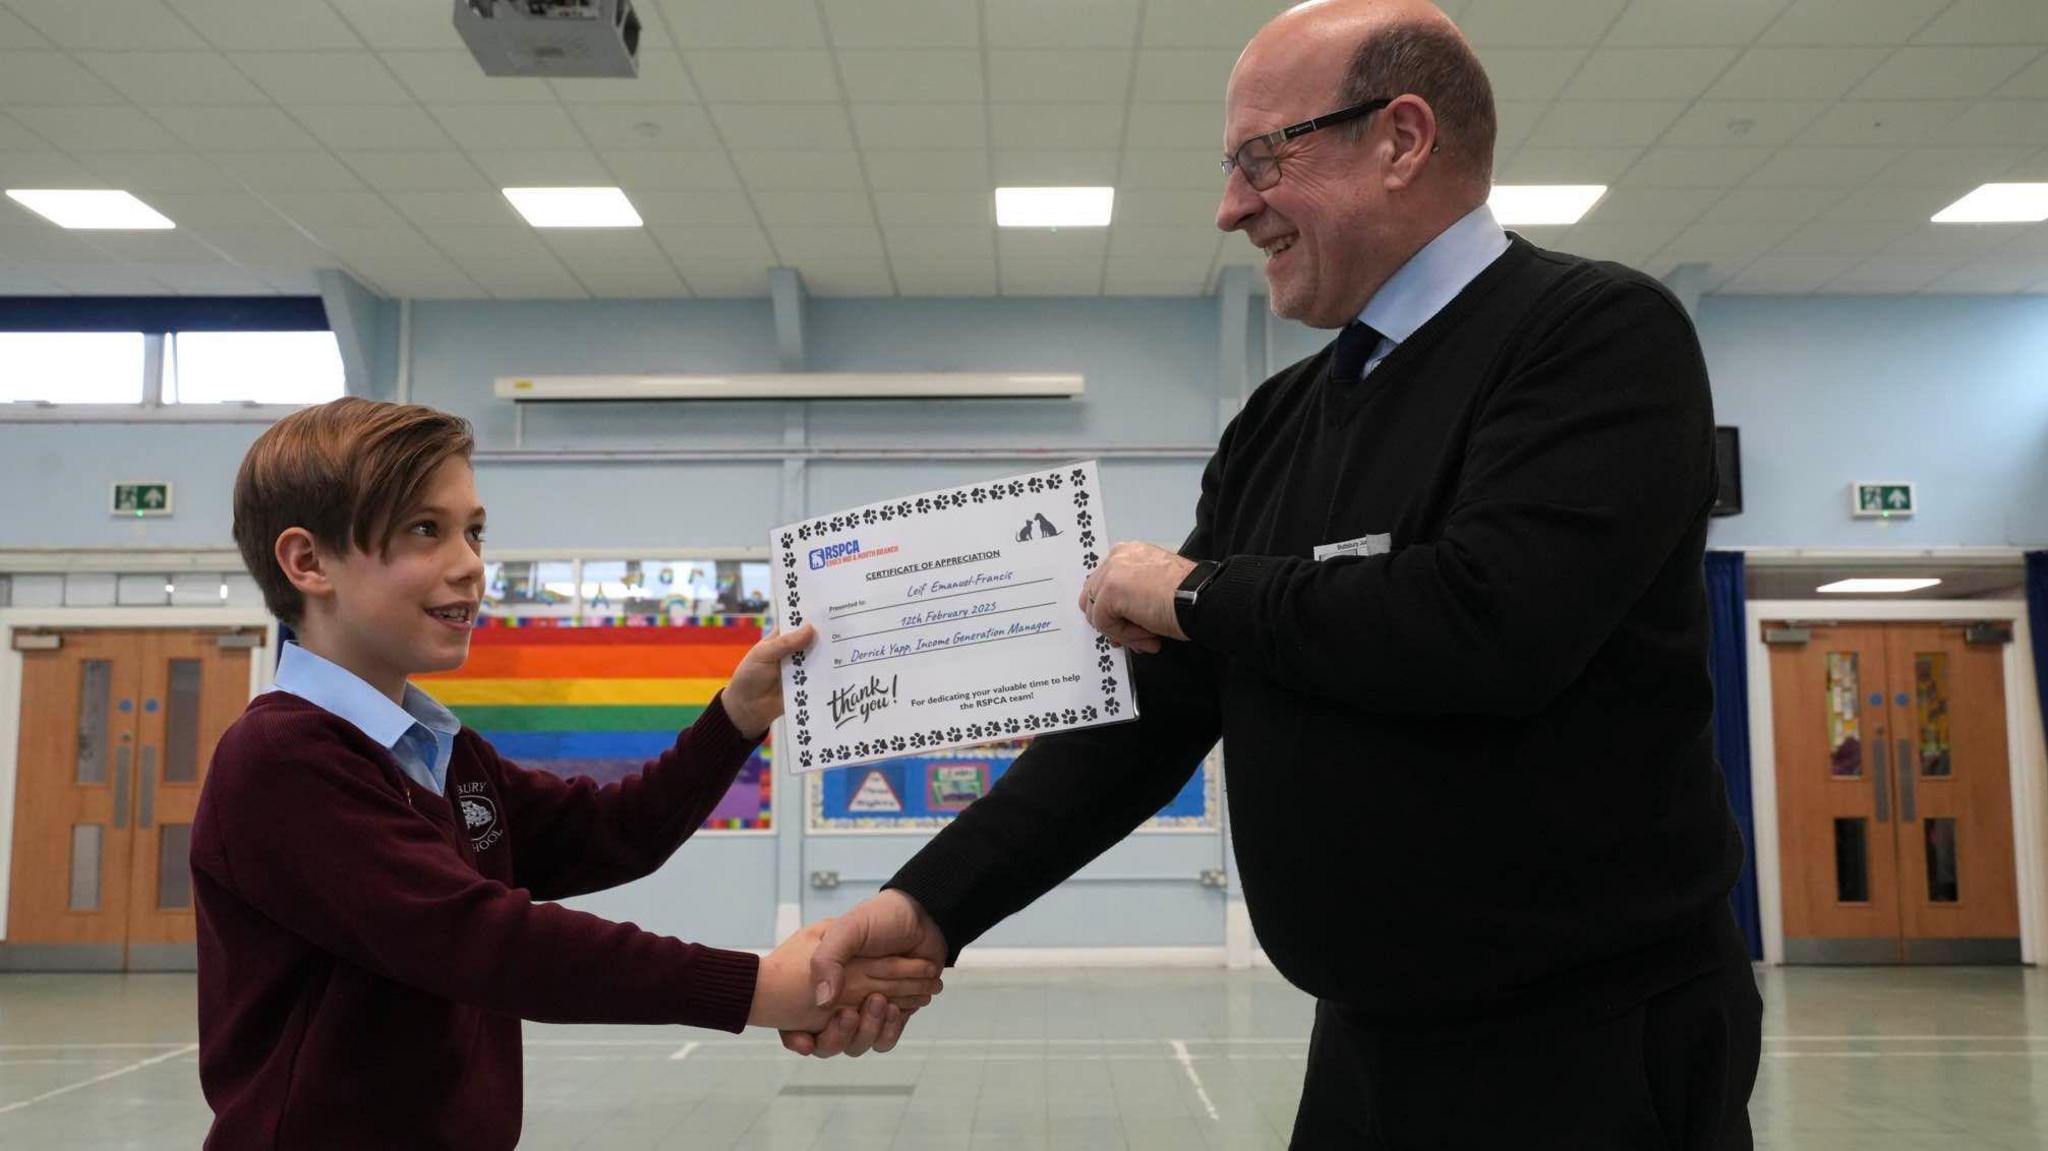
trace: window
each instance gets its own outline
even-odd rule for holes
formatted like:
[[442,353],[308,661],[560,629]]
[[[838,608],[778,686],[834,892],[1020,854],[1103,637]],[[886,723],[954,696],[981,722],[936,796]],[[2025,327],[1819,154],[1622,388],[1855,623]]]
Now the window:
[[144,398],[144,338],[140,332],[0,332],[0,402],[43,402],[65,404],[140,404]]
[[344,394],[344,370],[337,341],[332,331],[192,331],[175,333],[166,340],[163,398],[166,404],[220,403],[315,404],[338,398]]

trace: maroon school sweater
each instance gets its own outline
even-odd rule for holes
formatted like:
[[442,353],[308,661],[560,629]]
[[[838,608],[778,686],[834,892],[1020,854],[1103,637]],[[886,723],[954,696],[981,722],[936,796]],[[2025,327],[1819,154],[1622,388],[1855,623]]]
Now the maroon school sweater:
[[216,1115],[206,1148],[510,1148],[522,1121],[521,1021],[683,1024],[737,1032],[744,1027],[756,980],[757,956],[691,944],[540,901],[609,888],[653,872],[706,818],[755,746],[734,728],[719,700],[640,774],[608,786],[520,769],[466,727],[456,738],[442,798],[413,784],[387,752],[346,721],[293,695],[272,692],[254,700],[218,745],[194,820],[191,856],[197,916],[201,1086]]

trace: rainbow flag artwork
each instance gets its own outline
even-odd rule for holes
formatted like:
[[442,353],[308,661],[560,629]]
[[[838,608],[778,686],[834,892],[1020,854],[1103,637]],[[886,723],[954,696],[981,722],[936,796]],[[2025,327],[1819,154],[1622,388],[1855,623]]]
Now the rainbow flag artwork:
[[[446,706],[514,764],[566,777],[586,776],[607,784],[634,773],[672,744],[678,732],[695,721],[764,630],[759,617],[698,618],[672,624],[654,617],[603,621],[510,620],[486,616],[472,636],[469,659],[457,672],[418,677],[419,686]],[[773,758],[764,743],[704,824],[706,830],[770,829]]]

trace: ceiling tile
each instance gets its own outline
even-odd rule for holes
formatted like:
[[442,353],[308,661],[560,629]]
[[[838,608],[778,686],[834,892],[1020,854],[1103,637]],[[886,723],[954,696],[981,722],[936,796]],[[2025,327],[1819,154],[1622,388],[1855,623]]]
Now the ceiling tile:
[[830,39],[838,48],[917,48],[978,47],[980,33],[977,6],[952,0],[818,0]]
[[337,105],[295,105],[287,112],[324,144],[333,149],[453,150],[454,144],[431,115],[416,104],[396,105],[341,104]]
[[606,186],[614,183],[613,173],[597,154],[586,149],[569,148],[550,150],[480,150],[467,154],[491,188],[521,187]]
[[1262,0],[1149,0],[1144,9],[1141,42],[1147,47],[1205,47],[1241,49],[1256,31],[1286,5]]
[[974,102],[984,99],[981,54],[973,51],[935,50],[894,51],[890,50],[842,50],[836,54],[847,98],[853,102],[873,103]]
[[1457,23],[1472,42],[1485,47],[1536,47],[1588,45],[1599,42],[1626,4],[1626,0],[1578,0],[1572,3],[1530,3],[1526,0],[1472,0]]
[[46,50],[55,47],[50,41],[4,7],[0,7],[0,51],[11,50]]
[[1838,219],[1832,213],[1806,223],[1781,241],[1774,250],[1778,254],[1870,257],[1882,252],[1916,225],[1901,221]]
[[551,231],[545,240],[558,257],[594,295],[609,297],[648,297],[684,295],[684,285],[663,250],[644,229],[569,229]]
[[237,255],[258,251],[296,255],[319,251],[274,213],[264,197],[246,190],[224,190],[153,192],[144,199],[178,223],[180,230],[191,229],[203,235],[217,247],[232,245],[231,251]]
[[1825,285],[1860,262],[1855,257],[1809,256],[1783,256],[1772,254],[1759,258],[1746,267],[1724,286],[1723,291],[1736,293],[1773,294],[1807,294],[1821,290]]
[[0,111],[0,151],[22,151],[46,149],[51,146],[50,142],[35,135],[16,119]]
[[1001,148],[1095,150],[1118,147],[1123,141],[1126,106],[1120,104],[992,104],[988,108],[992,143]]
[[950,260],[993,260],[995,253],[994,228],[987,224],[975,225],[928,225],[906,226],[884,229],[885,245],[892,261],[902,258],[913,260],[943,259]]
[[1846,193],[1835,189],[1815,188],[1740,188],[1729,192],[1700,217],[1700,222],[1714,224],[1775,223],[1787,222],[1798,224],[1811,220],[1842,199]]
[[16,14],[55,44],[67,49],[92,50],[206,48],[208,43],[157,0],[64,0],[60,3],[21,3],[14,6]]
[[483,256],[456,258],[455,263],[468,277],[496,299],[586,299],[590,296],[578,279],[549,254],[544,260]]
[[567,111],[592,146],[602,150],[715,150],[722,144],[704,107],[693,104],[617,104],[572,104]]
[[1207,293],[1213,257],[1141,257],[1121,258],[1112,254],[1107,261],[1103,284],[1104,295],[1128,297],[1161,296],[1199,296]]
[[359,51],[308,51],[233,52],[226,58],[273,98],[284,103],[412,103],[414,98],[374,53]]
[[1222,99],[1232,69],[1239,53],[1239,49],[1184,49],[1172,50],[1148,48],[1138,52],[1133,98],[1142,101],[1190,101],[1214,104]]
[[1697,101],[1672,125],[1670,130],[1659,142],[1660,146],[1694,148],[1779,146],[1788,142],[1831,105],[1823,101],[1717,101]]
[[155,117],[181,139],[198,149],[249,152],[291,150],[318,150],[319,143],[279,108],[248,105],[191,106],[159,107],[154,110]]
[[1748,44],[1785,8],[1789,0],[1715,0],[1710,4],[1694,0],[1634,0],[1607,33],[1604,43],[1615,47],[1738,45]]
[[1556,98],[1589,55],[1586,49],[1526,48],[1479,49],[1478,54],[1498,101],[1547,101]]
[[1647,224],[1683,224],[1695,220],[1725,194],[1725,188],[1662,188],[1616,187],[1609,190],[1595,206],[1587,220],[1605,225]]
[[1220,148],[1212,143],[1209,147],[1176,149],[1138,148],[1127,149],[1124,154],[1120,184],[1126,187],[1158,187],[1208,190],[1220,197],[1223,185],[1223,176],[1219,166]]
[[995,296],[997,283],[996,265],[994,259],[924,259],[912,261],[892,258],[892,267],[900,296],[909,297]]
[[437,249],[458,263],[466,264],[474,259],[497,259],[552,263],[557,262],[538,231],[519,221],[509,225],[456,224],[436,226],[422,229]]
[[166,285],[149,275],[143,267],[109,262],[70,261],[59,263],[33,263],[24,266],[29,275],[39,275],[55,282],[66,292],[84,295],[167,295]]
[[[424,229],[443,228],[510,228],[524,225],[524,221],[501,194],[483,194],[459,191],[406,191],[385,193],[381,196],[409,222]],[[286,215],[292,214],[287,206]]]
[[1667,245],[1686,225],[1674,222],[1619,222],[1588,220],[1570,229],[1562,243],[1564,250],[1591,258],[1614,261],[1638,267],[1655,253]]
[[2018,99],[2048,99],[2048,54],[2044,54],[2040,60],[2018,72],[2001,87],[1998,94],[2003,97]]
[[858,259],[831,259],[817,258],[796,261],[807,290],[819,296],[845,298],[894,296],[895,289],[886,260],[880,256]]
[[736,170],[724,152],[627,152],[605,151],[599,157],[627,191],[739,189],[740,183]]
[[1957,0],[1913,39],[1916,44],[1997,44],[2020,43],[2048,46],[2048,7],[2035,0]]
[[1523,143],[1548,113],[1552,105],[1548,102],[1524,101],[1501,101],[1496,103],[1496,131],[1495,158],[1504,158]]
[[733,162],[746,184],[753,190],[863,189],[865,185],[857,155],[850,151],[775,151],[771,152],[734,152]]
[[486,76],[466,50],[444,51],[407,51],[380,52],[380,58],[420,101],[431,104],[477,103],[495,105],[514,103],[555,103],[557,98],[545,79]]
[[1888,45],[1903,44],[1949,4],[1951,0],[1884,0],[1878,4],[1867,0],[1794,0],[1783,15],[1759,37],[1763,43],[1805,45],[1850,43]]
[[[95,178],[89,170],[70,156],[54,151],[0,152],[0,187],[15,188],[88,188],[105,186],[105,181]],[[10,203],[3,205],[11,210],[27,210]]]
[[998,150],[994,153],[994,175],[999,186],[1113,186],[1117,180],[1117,153],[1110,151],[1066,151]]
[[124,102],[122,95],[102,82],[70,58],[55,51],[0,51],[0,107],[12,109],[31,104],[119,104]]
[[848,191],[779,190],[752,192],[752,202],[760,221],[771,228],[788,225],[874,226],[875,218],[873,208],[864,194]]
[[671,225],[652,228],[652,233],[672,259],[688,275],[699,263],[743,260],[760,269],[776,264],[777,258],[760,227],[750,221],[742,225]]
[[104,152],[73,150],[71,155],[111,185],[133,191],[163,191],[194,192],[231,190],[240,187],[235,179],[201,157],[188,151]]
[[2012,294],[2048,279],[2048,269],[2037,259],[2000,259],[1992,258],[1967,264],[1933,281],[1921,290],[1932,293]]
[[1214,220],[1219,204],[1219,196],[1214,190],[1149,188],[1145,189],[1118,189],[1114,205],[1114,218],[1119,232],[1126,226],[1169,226],[1215,237]]
[[1110,233],[1108,251],[1113,259],[1133,259],[1151,256],[1166,258],[1200,259],[1206,269],[1225,235],[1206,225],[1182,223],[1172,226],[1126,223],[1120,220]]
[[[1066,50],[992,50],[988,52],[988,97],[992,102],[1093,103],[1123,102],[1128,97],[1133,53],[1119,50],[1070,49]],[[1220,109],[1220,89],[1216,101]]]
[[1657,147],[1646,151],[1623,177],[1621,183],[1627,186],[1650,188],[1732,187],[1771,158],[1774,153],[1770,148],[1691,148]]
[[1722,100],[1832,100],[1842,97],[1882,62],[1888,53],[1884,49],[1847,47],[1759,48],[1743,53],[1708,91],[1708,98]]
[[1747,263],[1772,248],[1776,242],[1795,228],[1795,224],[1699,224],[1689,226],[1655,256],[1658,261],[1689,262],[1708,262],[1725,271]]
[[927,148],[980,148],[988,143],[986,106],[978,103],[950,104],[856,104],[850,107],[855,133],[861,147],[906,149]]
[[711,106],[711,114],[726,145],[735,151],[810,149],[851,150],[855,147],[845,106],[836,104],[716,104]]
[[763,298],[769,295],[767,280],[767,265],[737,260],[722,260],[714,262],[697,262],[689,265],[690,288],[699,298]]
[[[736,188],[728,190],[634,192],[632,201],[650,227],[686,226],[691,227],[721,226],[743,231],[758,230],[758,218],[749,194]],[[859,201],[857,193],[835,193]]]
[[1616,183],[1644,151],[1640,148],[1547,148],[1523,147],[1511,161],[1497,170],[1497,181],[1501,183]]
[[445,5],[414,0],[329,0],[330,4],[344,17],[366,44],[375,49],[457,49],[462,43]]
[[1537,147],[1582,147],[1646,145],[1658,140],[1688,106],[1682,101],[1560,101],[1551,105],[1548,112],[1527,136],[1524,144]]
[[[1152,149],[1208,149],[1210,155],[1220,159],[1222,152],[1222,116],[1220,106],[1178,103],[1174,104],[1131,104],[1125,138],[1131,146]],[[1211,179],[1220,179],[1220,169],[1211,169],[1217,174]]]
[[1040,228],[1004,228],[997,231],[998,258],[1005,263],[1014,260],[1059,259],[1084,261],[1102,256],[1107,251],[1109,228],[1044,229]]
[[1102,256],[1088,259],[1005,258],[1000,261],[999,287],[1003,296],[1098,296],[1105,262]]
[[194,104],[269,103],[271,99],[217,53],[206,51],[81,53],[75,58],[84,66],[133,101],[148,106],[163,104]]
[[1967,261],[1962,257],[1880,257],[1865,261],[1829,283],[1828,294],[1912,294]]
[[736,50],[688,51],[684,57],[702,98],[709,101],[816,102],[837,102],[842,98],[830,53],[814,50]]
[[571,149],[585,147],[587,142],[565,110],[560,105],[523,107],[515,114],[508,114],[503,108],[487,105],[454,104],[430,106],[429,110],[445,131],[463,148],[474,150],[506,149],[516,150]]
[[1718,47],[1691,48],[1603,48],[1594,52],[1563,92],[1566,98],[1597,100],[1668,99],[1689,100],[1701,95],[1737,56],[1733,49]]
[[660,7],[678,43],[693,48],[756,48],[823,47],[825,39],[816,4],[811,0],[660,0]]
[[257,272],[216,259],[210,263],[154,263],[149,266],[150,275],[175,293],[182,295],[274,295],[277,291]]
[[873,223],[859,225],[814,225],[800,224],[768,225],[767,232],[778,253],[784,258],[799,263],[812,259],[833,259],[880,258],[883,253],[881,234]]
[[269,0],[253,5],[241,0],[166,0],[182,17],[217,49],[234,50],[359,48],[363,44],[354,31],[324,0]]
[[[330,228],[359,229],[407,228],[406,222],[382,194],[366,191],[341,192],[273,192],[266,197],[274,213],[318,235]],[[460,197],[474,207],[480,197],[475,198],[459,193],[407,193],[399,195]]]
[[986,190],[955,191],[902,190],[892,191],[877,190],[872,196],[877,216],[885,228],[940,227],[966,225],[988,228],[994,225],[992,193]]
[[388,191],[490,191],[493,187],[464,153],[452,149],[441,152],[399,151],[372,149],[339,153],[339,159],[372,187]]
[[984,0],[984,35],[991,48],[1082,47],[1126,47],[1135,43],[1140,0]]
[[60,148],[68,150],[157,151],[176,147],[178,142],[157,122],[134,107],[105,105],[35,105],[11,108],[14,118],[43,139]]
[[1936,188],[1871,184],[1856,189],[1830,210],[1826,218],[1836,221],[1902,223],[1916,228],[1928,222],[1929,218],[1969,189],[1960,187]]
[[695,103],[700,97],[685,68],[682,57],[677,52],[644,48],[638,58],[638,75],[630,78],[576,78],[551,80],[550,84],[564,102],[572,104],[650,104]]
[[1916,224],[1885,250],[1885,256],[1987,256],[2004,248],[2028,229],[2026,225],[1995,225],[1963,226],[1934,224],[1928,220]]
[[1937,141],[1943,137],[1943,127],[1972,106],[1965,101],[1875,101],[1853,100],[1835,104],[1815,120],[1797,139],[1798,145],[1835,147],[1907,145]]
[[1905,100],[1928,99],[1957,99],[1987,95],[2040,55],[2038,46],[1928,47],[1902,47],[1869,74],[1850,94],[1859,98]]
[[233,151],[217,150],[206,153],[207,158],[250,188],[260,190],[349,190],[363,186],[361,179],[324,150],[263,150]]
[[2024,101],[1997,100],[1979,103],[1949,123],[1943,134],[1944,142],[1957,145],[2019,146],[2023,145],[2048,146],[2048,100]]
[[1749,184],[1761,187],[1829,187],[1849,189],[1868,182],[1875,173],[1901,156],[1903,150],[1894,148],[1813,148],[1799,147],[1781,151],[1749,177]]

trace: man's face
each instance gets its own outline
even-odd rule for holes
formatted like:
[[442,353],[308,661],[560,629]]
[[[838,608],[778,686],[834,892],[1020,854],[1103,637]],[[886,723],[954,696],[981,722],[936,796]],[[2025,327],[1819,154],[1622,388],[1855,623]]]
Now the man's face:
[[335,592],[334,618],[345,666],[375,685],[427,672],[455,670],[464,663],[482,594],[484,569],[481,557],[484,517],[468,460],[457,457],[443,462],[430,477],[420,506],[393,523],[387,556],[350,549],[345,555],[326,557]]
[[[1375,178],[1373,117],[1303,135],[1276,147],[1279,181],[1264,190],[1255,189],[1242,172],[1233,170],[1227,177],[1216,223],[1223,231],[1242,231],[1263,254],[1273,313],[1320,328],[1337,328],[1354,319],[1378,281],[1374,222],[1385,197]],[[1224,146],[1228,155],[1247,139],[1337,110],[1333,69],[1305,60],[1278,61],[1252,50],[1240,61],[1227,94]]]

